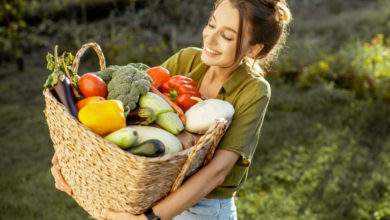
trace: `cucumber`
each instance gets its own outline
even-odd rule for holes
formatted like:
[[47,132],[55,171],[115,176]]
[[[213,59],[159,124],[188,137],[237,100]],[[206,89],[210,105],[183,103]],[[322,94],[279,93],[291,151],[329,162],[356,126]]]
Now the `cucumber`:
[[150,139],[136,146],[126,149],[126,151],[139,156],[152,157],[156,157],[164,155],[165,151],[165,147],[163,143],[160,141],[156,139]]

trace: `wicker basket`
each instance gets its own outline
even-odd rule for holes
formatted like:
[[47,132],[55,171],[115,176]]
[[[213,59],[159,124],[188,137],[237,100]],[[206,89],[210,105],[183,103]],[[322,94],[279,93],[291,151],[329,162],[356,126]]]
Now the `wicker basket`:
[[[44,90],[43,93],[46,103],[44,112],[55,151],[57,153],[63,176],[73,191],[73,197],[93,218],[98,218],[101,210],[105,208],[137,214],[142,213],[159,200],[178,188],[185,178],[189,176],[210,160],[218,143],[227,129],[229,122],[223,119],[217,120],[193,147],[183,150],[173,155],[167,155],[155,158],[150,158],[133,155],[123,150],[102,138],[77,121],[68,111],[52,94],[50,90]],[[87,43],[81,48],[76,55],[72,70],[77,73],[80,58],[87,49],[91,47],[95,50],[99,57],[101,70],[105,68],[104,56],[99,46],[95,43]]]

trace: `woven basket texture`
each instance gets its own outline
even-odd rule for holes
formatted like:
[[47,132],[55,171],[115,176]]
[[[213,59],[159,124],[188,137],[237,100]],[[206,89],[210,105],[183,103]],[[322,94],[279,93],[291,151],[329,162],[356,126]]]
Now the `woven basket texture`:
[[[65,106],[54,97],[50,90],[46,89],[43,93],[45,101],[45,107],[44,112],[48,126],[51,139],[59,161],[62,175],[73,191],[73,197],[79,205],[83,208],[94,218],[99,218],[102,208],[108,208],[119,211],[125,211],[135,214],[140,214],[164,197],[178,188],[184,180],[210,161],[219,142],[229,126],[229,122],[223,119],[218,119],[198,141],[194,146],[181,151],[175,154],[154,158],[140,157],[127,152],[99,136],[83,125],[69,113]],[[92,42],[83,45],[76,55],[72,67],[73,72],[77,75],[80,60],[87,49],[92,48],[96,53],[99,59],[100,70],[106,69],[105,59],[99,44]]]
[[140,214],[159,200],[178,188],[184,179],[192,174],[206,162],[206,156],[210,159],[218,143],[228,127],[228,121],[221,119],[216,121],[193,147],[183,150],[173,155],[167,155],[155,158],[150,158],[133,155],[123,150],[94,133],[79,122],[68,112],[64,105],[58,102],[48,89],[43,92],[46,104],[44,111],[53,145],[58,157],[62,174],[74,193],[73,197],[79,205],[83,208],[94,218],[98,218],[102,209],[107,208],[120,211],[125,211],[135,214]]

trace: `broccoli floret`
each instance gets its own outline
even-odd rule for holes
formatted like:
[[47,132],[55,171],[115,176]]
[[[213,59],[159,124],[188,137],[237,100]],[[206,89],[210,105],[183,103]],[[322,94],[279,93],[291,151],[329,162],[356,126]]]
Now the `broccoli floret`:
[[142,63],[131,63],[127,65],[130,65],[139,70],[145,71],[150,68],[150,67]]
[[149,91],[152,81],[150,77],[146,74],[144,69],[146,65],[136,64],[132,64],[132,63],[125,66],[109,66],[106,70],[98,72],[98,75],[105,81],[105,79],[109,79],[107,84],[108,94],[107,99],[116,99],[122,101],[125,109],[127,115],[131,110],[135,109],[140,96],[145,94]]
[[107,68],[96,73],[97,77],[98,76],[106,82],[104,83],[109,83],[112,78],[112,75],[113,73],[121,68],[121,67],[122,66],[112,65],[108,67]]

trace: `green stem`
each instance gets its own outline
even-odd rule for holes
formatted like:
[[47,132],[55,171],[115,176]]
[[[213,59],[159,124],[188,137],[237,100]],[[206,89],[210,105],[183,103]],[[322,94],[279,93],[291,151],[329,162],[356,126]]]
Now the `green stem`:
[[170,99],[174,101],[175,101],[179,94],[178,93],[176,89],[171,89],[169,92]]

